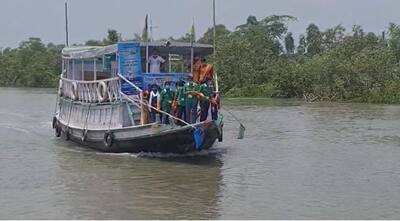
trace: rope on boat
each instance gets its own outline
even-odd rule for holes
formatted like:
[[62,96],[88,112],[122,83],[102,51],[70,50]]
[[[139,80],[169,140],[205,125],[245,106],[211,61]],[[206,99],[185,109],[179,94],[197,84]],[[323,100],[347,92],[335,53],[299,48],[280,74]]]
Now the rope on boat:
[[122,96],[123,96],[130,101],[134,103],[135,101],[141,103],[141,104],[151,108],[161,113],[165,114],[170,117],[187,125],[193,128],[193,138],[195,146],[195,149],[199,151],[202,149],[202,145],[204,141],[205,135],[203,129],[199,127],[200,128],[196,128],[193,124],[189,124],[189,123],[166,112],[153,107],[154,106],[149,105],[145,103],[140,100],[128,97],[127,95],[121,92],[120,92]]
[[91,105],[92,105],[90,102],[87,112],[85,122],[83,128],[85,130],[87,130],[88,126],[88,120],[90,113]]
[[[245,127],[242,123],[240,119],[233,114],[232,112],[227,109],[222,107],[221,105],[220,108],[230,114],[239,124],[239,128],[238,135],[237,139],[243,139],[244,137]],[[211,99],[208,98],[204,96],[201,96],[201,98],[207,101],[211,104],[212,104]]]
[[145,103],[138,99],[128,97],[127,95],[121,92],[120,92],[125,98],[134,103],[137,102],[138,102],[143,105],[149,107],[154,110],[155,110],[172,118],[183,123],[188,126],[192,126],[190,127],[195,128],[193,125],[185,121],[170,114],[164,111],[160,110],[159,110],[156,108],[152,106]]
[[[146,104],[146,103],[141,100],[128,97],[127,95],[120,91],[120,94],[128,100],[135,104],[135,101],[139,103],[143,106],[148,107],[158,112],[166,115],[180,122],[184,123],[184,124],[193,128],[193,139],[195,144],[195,148],[198,150],[202,150],[202,146],[205,137],[204,132],[202,128],[196,128],[194,125],[187,122],[168,113],[164,111],[160,110],[159,110],[151,105]],[[119,74],[117,75],[123,80],[130,84],[131,86],[135,87],[138,91],[142,92],[142,90],[123,76]]]
[[237,139],[243,139],[244,137],[245,128],[244,126],[238,118],[232,113],[228,110],[224,108],[221,107],[221,109],[222,109],[228,113],[238,122],[240,126],[239,125],[239,130]]

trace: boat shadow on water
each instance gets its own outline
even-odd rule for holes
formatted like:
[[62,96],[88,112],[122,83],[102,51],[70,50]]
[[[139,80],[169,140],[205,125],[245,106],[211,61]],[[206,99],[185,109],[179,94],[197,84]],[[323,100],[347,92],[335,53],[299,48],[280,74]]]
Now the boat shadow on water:
[[123,154],[103,153],[89,150],[84,147],[65,145],[65,141],[56,152],[61,171],[59,174],[64,182],[63,194],[68,194],[65,198],[72,214],[70,218],[79,219],[95,218],[118,219],[215,219],[219,217],[218,206],[222,181],[221,169],[222,165],[220,158],[224,151],[217,148],[211,151],[188,154],[159,154],[155,153]]
[[221,156],[227,152],[226,148],[222,147],[215,147],[211,149],[195,151],[184,153],[172,153],[150,152],[128,153],[112,153],[104,152],[93,149],[89,149],[84,146],[80,144],[67,142],[62,140],[55,140],[55,145],[59,146],[67,150],[66,151],[82,153],[89,155],[95,155],[115,157],[127,157],[145,159],[152,159],[162,161],[167,161],[184,163],[191,164],[207,164],[211,163],[217,166],[221,166],[215,163],[220,161]]

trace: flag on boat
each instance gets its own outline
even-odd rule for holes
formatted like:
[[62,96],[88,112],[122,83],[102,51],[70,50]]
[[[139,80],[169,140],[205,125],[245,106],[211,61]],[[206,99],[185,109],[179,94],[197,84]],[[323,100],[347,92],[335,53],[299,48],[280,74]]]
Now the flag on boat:
[[142,35],[143,40],[147,41],[148,39],[148,14],[146,14],[145,20],[145,24]]
[[194,23],[194,19],[193,17],[193,21],[190,31],[190,40],[192,45],[192,47],[195,41],[195,28]]

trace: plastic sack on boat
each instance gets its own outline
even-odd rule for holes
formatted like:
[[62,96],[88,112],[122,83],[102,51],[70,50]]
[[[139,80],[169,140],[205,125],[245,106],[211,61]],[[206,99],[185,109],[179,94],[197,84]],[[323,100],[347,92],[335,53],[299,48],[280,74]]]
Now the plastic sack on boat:
[[204,141],[204,131],[200,128],[195,128],[193,132],[193,136],[195,144],[195,148],[198,150],[201,150],[201,147]]

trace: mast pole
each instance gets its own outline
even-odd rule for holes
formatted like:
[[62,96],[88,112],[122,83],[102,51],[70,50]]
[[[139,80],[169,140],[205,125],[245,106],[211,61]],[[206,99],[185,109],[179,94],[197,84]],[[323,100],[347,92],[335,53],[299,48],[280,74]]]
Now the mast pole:
[[148,27],[148,14],[146,14],[145,25],[145,34],[146,40],[145,38],[146,44],[146,73],[150,72],[149,71],[149,44]]
[[215,85],[215,89],[217,93],[219,92],[218,79],[216,68],[215,66],[216,62],[216,21],[215,0],[213,0],[213,51],[214,69]]
[[193,68],[194,63],[193,65],[194,59],[194,40],[195,42],[194,36],[195,38],[194,33],[194,16],[193,19],[191,30],[190,32],[191,40],[191,74],[193,75],[194,66]]
[[66,45],[68,48],[69,44],[69,40],[68,27],[68,10],[67,1],[65,1],[65,30],[66,34],[65,32],[66,36],[65,35],[66,39]]

